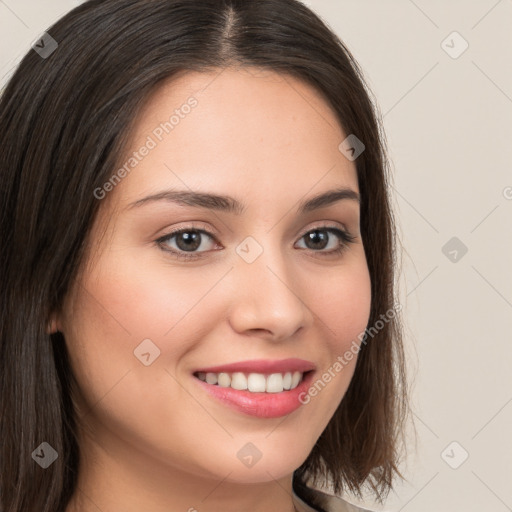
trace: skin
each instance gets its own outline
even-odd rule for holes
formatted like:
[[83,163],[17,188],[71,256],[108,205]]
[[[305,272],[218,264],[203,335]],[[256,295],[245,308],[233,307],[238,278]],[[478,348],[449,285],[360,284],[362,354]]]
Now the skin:
[[[66,512],[215,511],[292,511],[292,472],[303,463],[338,406],[350,382],[356,362],[356,356],[308,403],[285,417],[264,419],[246,415],[217,402],[198,386],[192,374],[197,368],[244,360],[299,357],[316,363],[317,378],[343,354],[367,325],[370,309],[370,280],[359,225],[359,202],[347,199],[299,217],[295,212],[298,202],[333,188],[346,187],[359,192],[355,165],[337,149],[345,136],[333,111],[315,89],[289,76],[230,68],[205,73],[188,72],[158,89],[139,115],[131,136],[129,154],[141,147],[155,128],[193,95],[199,103],[146,157],[108,194],[93,225],[84,266],[60,310],[52,317],[51,328],[63,332],[79,388],[75,399],[80,426],[81,463],[78,488]],[[242,215],[160,201],[129,208],[132,203],[151,194],[174,188],[231,195],[246,205]],[[183,262],[154,242],[174,228],[206,228],[217,240],[202,235],[199,259]],[[325,224],[347,230],[356,238],[339,254],[325,254],[345,242],[331,233],[324,249],[308,248],[304,234]],[[146,367],[133,354],[137,346],[148,337],[160,349],[160,356]],[[249,235],[264,249],[261,255],[249,265],[234,249]],[[245,466],[235,454],[250,441],[263,455],[251,468]],[[176,236],[166,246],[179,251]]]

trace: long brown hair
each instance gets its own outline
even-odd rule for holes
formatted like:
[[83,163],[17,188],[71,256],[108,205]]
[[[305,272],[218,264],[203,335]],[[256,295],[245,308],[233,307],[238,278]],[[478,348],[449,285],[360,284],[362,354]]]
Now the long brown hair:
[[[345,133],[354,134],[365,144],[365,151],[355,160],[361,197],[361,228],[371,280],[372,301],[369,328],[395,306],[396,235],[389,199],[389,173],[381,124],[359,66],[343,43],[312,11],[296,0],[90,0],[75,8],[46,31],[58,45],[48,56],[31,49],[21,62],[0,98],[0,139],[3,147],[0,162],[0,316],[0,512],[64,512],[76,486],[80,457],[72,397],[73,380],[62,334],[47,334],[46,327],[51,311],[57,311],[83,263],[87,238],[100,205],[93,192],[111,177],[119,156],[124,151],[132,125],[147,98],[158,85],[185,70],[204,71],[230,66],[254,66],[291,75],[315,87],[333,108]],[[294,472],[294,489],[308,502],[320,506],[305,484],[329,482],[337,494],[347,489],[359,495],[368,484],[379,500],[387,494],[398,471],[402,435],[407,406],[401,324],[398,313],[373,336],[364,338],[352,381],[340,405],[303,465]],[[32,451],[45,441],[59,454],[57,460],[46,470],[33,461]]]

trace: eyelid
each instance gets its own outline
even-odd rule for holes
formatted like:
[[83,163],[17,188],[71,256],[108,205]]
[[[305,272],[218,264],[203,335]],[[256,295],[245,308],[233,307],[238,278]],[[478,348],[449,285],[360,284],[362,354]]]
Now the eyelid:
[[205,223],[201,221],[190,221],[182,226],[178,226],[164,230],[163,235],[158,235],[158,239],[163,239],[168,237],[174,234],[184,231],[198,231],[207,233],[211,237],[216,239],[218,235],[217,234],[216,230],[212,228],[210,224]]
[[349,235],[349,230],[343,224],[332,221],[320,221],[319,225],[315,223],[315,224],[306,228],[300,232],[299,238],[303,237],[306,233],[319,229],[324,229],[326,230],[330,228],[340,230],[345,232]]

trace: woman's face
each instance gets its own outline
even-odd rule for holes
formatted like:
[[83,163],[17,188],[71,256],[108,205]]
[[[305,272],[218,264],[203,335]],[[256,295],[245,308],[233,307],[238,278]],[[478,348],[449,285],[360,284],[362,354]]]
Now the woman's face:
[[[346,189],[359,194],[355,164],[337,149],[346,136],[329,106],[313,88],[287,76],[228,68],[221,72],[184,74],[155,92],[138,119],[126,158],[114,171],[111,183],[94,193],[103,202],[92,231],[86,265],[57,318],[57,327],[63,332],[79,387],[79,420],[92,430],[92,443],[120,461],[146,461],[128,466],[136,473],[150,461],[170,471],[246,484],[287,477],[304,461],[340,403],[352,377],[357,357],[338,363],[366,326],[370,310],[370,281],[359,225],[359,202],[348,193],[344,199],[304,204],[327,191]],[[344,230],[354,237],[350,243],[342,237]],[[316,393],[305,394],[319,380]],[[210,198],[209,194],[233,199]]]

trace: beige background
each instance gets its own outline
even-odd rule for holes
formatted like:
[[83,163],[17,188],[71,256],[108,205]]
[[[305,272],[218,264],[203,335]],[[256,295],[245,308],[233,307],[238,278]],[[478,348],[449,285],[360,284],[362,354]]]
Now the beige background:
[[[412,445],[402,468],[407,481],[398,485],[387,501],[385,511],[445,512],[512,511],[512,336],[512,238],[511,234],[512,204],[512,0],[435,1],[419,0],[311,0],[307,2],[342,38],[362,66],[382,111],[394,173],[393,195],[404,248],[401,299],[406,320],[406,339],[411,373],[415,376],[412,397],[417,433],[417,449]],[[41,32],[79,1],[57,0],[0,0],[0,84],[4,84],[17,62]],[[468,248],[464,255],[461,243]]]

